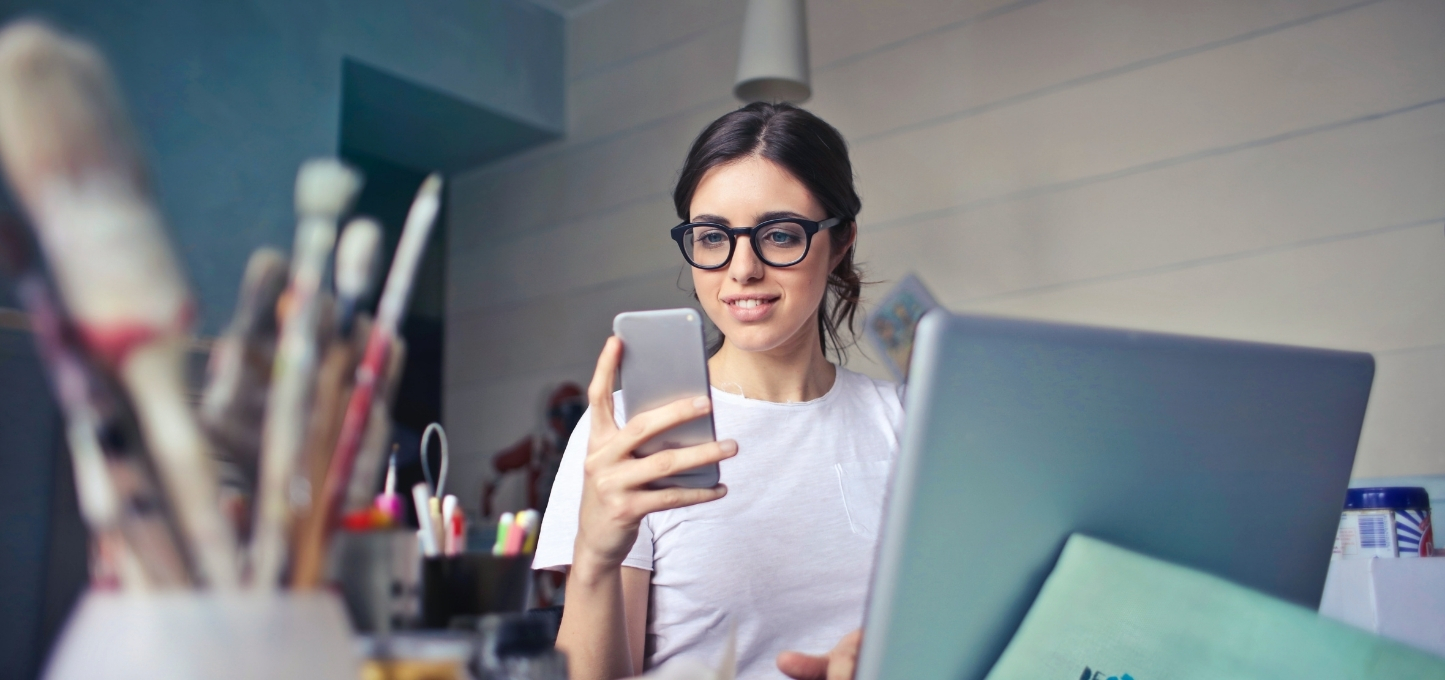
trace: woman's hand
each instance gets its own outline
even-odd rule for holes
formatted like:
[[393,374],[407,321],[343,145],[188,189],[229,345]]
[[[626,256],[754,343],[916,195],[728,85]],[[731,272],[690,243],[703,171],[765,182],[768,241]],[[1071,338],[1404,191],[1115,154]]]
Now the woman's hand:
[[648,483],[703,465],[730,458],[738,452],[736,442],[730,440],[659,452],[643,458],[634,458],[632,452],[651,437],[674,426],[710,413],[711,403],[707,397],[680,400],[654,410],[634,415],[625,427],[617,428],[614,412],[612,388],[620,361],[622,341],[612,336],[603,348],[588,393],[591,410],[591,428],[584,468],[584,483],[577,536],[574,551],[574,569],[609,570],[619,568],[636,540],[640,521],[649,513],[712,501],[725,495],[726,487],[720,484],[708,489],[671,488],[656,490],[646,489]]
[[861,643],[862,630],[858,629],[844,636],[838,644],[825,656],[816,656],[792,651],[784,652],[778,656],[776,663],[780,671],[794,680],[853,680],[857,657]]

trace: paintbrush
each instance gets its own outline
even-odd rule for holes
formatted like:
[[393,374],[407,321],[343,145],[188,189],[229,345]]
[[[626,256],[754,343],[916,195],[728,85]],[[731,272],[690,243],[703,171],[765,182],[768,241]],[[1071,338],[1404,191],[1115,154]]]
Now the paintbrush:
[[285,565],[286,549],[292,512],[291,489],[305,441],[318,359],[317,332],[322,320],[322,288],[327,262],[336,238],[337,222],[361,188],[361,175],[335,159],[319,159],[306,162],[299,171],[296,184],[296,208],[299,217],[288,292],[288,309],[278,342],[264,425],[255,531],[251,546],[251,586],[262,589],[275,589]]
[[225,333],[215,342],[210,359],[210,377],[202,399],[199,414],[222,468],[223,487],[238,496],[238,532],[245,538],[255,490],[263,424],[278,331],[275,308],[287,282],[288,262],[279,251],[269,248],[255,250],[248,261],[232,320]]
[[394,338],[387,353],[387,366],[385,372],[378,381],[372,400],[371,411],[363,437],[355,455],[351,473],[343,501],[341,515],[368,507],[372,502],[382,477],[386,455],[392,442],[392,421],[390,413],[405,365],[407,347],[404,338]]
[[87,349],[106,370],[113,372],[130,397],[151,454],[204,580],[217,588],[230,588],[238,583],[235,544],[231,528],[220,513],[216,479],[207,444],[185,397],[184,363],[193,304],[150,195],[141,157],[112,79],[102,59],[87,45],[61,36],[39,22],[21,20],[0,31],[0,158],[15,194],[28,213],[61,294]]
[[364,217],[352,220],[343,231],[338,243],[334,276],[337,293],[338,335],[327,349],[318,373],[314,406],[304,455],[309,489],[314,500],[304,512],[299,513],[292,542],[291,584],[294,588],[309,589],[319,585],[322,574],[322,550],[326,532],[325,517],[320,501],[331,456],[335,449],[358,360],[364,350],[365,334],[370,328],[369,316],[358,311],[360,301],[370,288],[380,243],[380,226],[373,220]]
[[379,302],[377,316],[370,333],[365,352],[356,372],[355,383],[323,490],[322,507],[327,527],[333,527],[343,504],[356,460],[371,418],[379,380],[386,380],[389,363],[388,356],[397,340],[397,330],[408,303],[417,268],[440,209],[442,182],[440,175],[432,174],[423,182],[411,207]]
[[372,218],[360,217],[350,221],[342,233],[337,246],[334,278],[337,302],[337,327],[340,335],[344,340],[351,335],[353,321],[361,301],[368,292],[372,283],[375,265],[379,255],[382,232],[380,225]]
[[96,565],[96,573],[114,572],[123,588],[136,589],[184,587],[192,582],[174,523],[165,511],[165,502],[143,451],[134,446],[139,441],[127,410],[118,406],[116,393],[105,377],[90,364],[43,273],[35,268],[28,241],[17,224],[5,215],[0,220],[0,254],[14,280],[18,300],[27,313],[30,329],[66,423],[65,433],[71,456],[81,514],[97,544],[99,558],[113,563]]

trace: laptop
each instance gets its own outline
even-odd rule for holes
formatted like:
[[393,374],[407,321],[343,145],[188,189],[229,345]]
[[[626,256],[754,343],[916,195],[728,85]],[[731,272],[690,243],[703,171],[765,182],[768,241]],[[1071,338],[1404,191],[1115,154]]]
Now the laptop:
[[910,367],[905,432],[891,487],[868,605],[858,679],[983,679],[1009,642],[1070,534],[1079,531],[1119,546],[1198,569],[1307,607],[1318,606],[1373,377],[1373,357],[1363,354],[949,313],[935,309],[920,322]]

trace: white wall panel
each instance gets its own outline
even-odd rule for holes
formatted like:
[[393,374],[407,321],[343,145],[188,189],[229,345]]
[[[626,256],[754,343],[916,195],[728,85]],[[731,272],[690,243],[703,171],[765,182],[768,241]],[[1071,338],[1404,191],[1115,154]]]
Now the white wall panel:
[[678,287],[678,269],[612,285],[530,300],[523,304],[489,308],[477,313],[453,316],[447,323],[448,344],[455,346],[465,345],[468,351],[447,366],[447,389],[547,370],[554,366],[594,361],[605,340],[611,333],[612,318],[621,311],[681,307],[695,304],[689,293]]
[[[906,271],[918,271],[940,299],[956,309],[1377,352],[1379,371],[1355,472],[1368,476],[1445,473],[1445,214],[1445,4],[1436,0],[1275,0],[1264,2],[1185,2],[1181,0],[831,0],[808,3],[816,98],[809,105],[849,135],[864,201],[860,253],[881,290]],[[485,474],[482,457],[528,432],[542,389],[563,379],[585,381],[616,311],[689,304],[687,281],[665,230],[674,220],[669,192],[689,143],[708,122],[727,110],[744,0],[615,0],[590,6],[569,18],[569,137],[457,178],[451,188],[446,414],[466,484]],[[866,350],[853,353],[848,366],[882,376]]]
[[1047,290],[973,300],[955,306],[970,311],[1208,336],[1366,351],[1390,351],[1445,343],[1445,239],[1445,221],[1417,226],[1167,270]]
[[840,61],[867,58],[933,34],[955,30],[960,26],[978,23],[1036,4],[1040,0],[910,0],[906,2],[871,0],[827,0],[808,3],[810,40],[810,58],[815,69],[824,70]]
[[740,33],[745,0],[625,0],[620,2],[605,2],[569,18],[567,60],[569,76],[574,79],[587,78],[600,72],[625,68],[633,59],[666,50],[679,44],[694,40],[703,33],[731,25]]
[[718,102],[725,106],[733,104],[731,90],[736,74],[741,24],[731,22],[722,27],[704,32],[687,42],[637,58],[624,68],[610,69],[570,83],[568,89],[569,138],[585,140],[647,121],[656,120],[710,102]]
[[1441,472],[1445,449],[1445,389],[1445,345],[1433,349],[1385,354],[1376,357],[1376,377],[1362,435],[1353,477],[1374,477]]
[[473,493],[480,483],[491,476],[490,464],[491,455],[512,444],[538,427],[545,398],[556,385],[566,381],[576,382],[585,388],[592,372],[593,362],[568,366],[557,366],[542,372],[456,388],[448,391],[444,414],[450,445],[451,463],[448,486]]
[[667,231],[678,222],[669,194],[659,194],[650,199],[613,212],[581,218],[555,229],[538,230],[502,239],[479,249],[467,261],[466,268],[453,276],[460,290],[490,290],[485,299],[457,305],[458,310],[484,306],[510,305],[523,300],[556,295],[635,277],[642,273],[679,269],[682,265],[677,247]]
[[868,219],[874,223],[1123,171],[1318,126],[1345,121],[1445,97],[1445,4],[1434,0],[1412,0],[1381,3],[1223,49],[1200,54],[996,110],[855,144],[856,164],[869,200]]
[[494,236],[520,233],[539,228],[555,228],[572,219],[617,208],[643,197],[671,190],[689,145],[706,124],[732,108],[728,105],[717,105],[692,111],[631,131],[538,157],[528,163],[510,165],[502,169],[483,169],[458,180],[473,194],[465,199],[474,215],[453,212],[457,219],[449,246],[463,254]]
[[1379,120],[1028,199],[1002,202],[957,214],[875,229],[865,222],[860,234],[860,255],[878,277],[893,279],[915,270],[950,304],[1040,287],[1062,285],[1360,232],[1445,218],[1445,103]]
[[816,96],[809,106],[851,137],[863,138],[904,125],[969,111],[984,106],[1005,104],[1011,99],[1102,77],[1119,69],[1136,68],[1267,30],[1281,30],[1318,15],[1360,4],[1360,0],[1292,0],[1285,2],[1199,2],[1195,0],[1055,0],[1030,5],[988,20],[928,34],[865,59],[819,69],[814,77]]

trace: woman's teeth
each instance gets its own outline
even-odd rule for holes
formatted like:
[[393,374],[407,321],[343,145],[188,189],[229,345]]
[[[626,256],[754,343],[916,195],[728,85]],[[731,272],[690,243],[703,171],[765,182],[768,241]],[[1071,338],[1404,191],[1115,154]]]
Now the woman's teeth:
[[747,309],[754,308],[761,304],[762,300],[752,299],[745,299],[734,302],[734,305],[740,308]]

